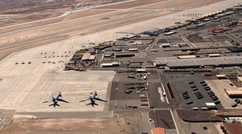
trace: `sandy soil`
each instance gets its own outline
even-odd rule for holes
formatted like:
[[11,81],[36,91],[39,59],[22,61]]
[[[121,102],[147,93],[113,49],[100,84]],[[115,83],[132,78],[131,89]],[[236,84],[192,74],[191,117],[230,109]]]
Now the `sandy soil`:
[[66,1],[60,0],[55,0],[55,2],[45,2],[48,0],[2,0],[0,2],[0,27],[12,25],[27,22],[38,20],[45,19],[58,16],[68,11],[72,11],[78,9],[78,10],[82,7],[86,6],[95,5],[105,4],[122,1],[124,0],[64,0]]
[[145,5],[159,2],[165,1],[167,0],[135,0],[137,1],[133,1],[120,4],[111,5],[107,6],[99,7],[96,9],[122,9],[131,8],[133,7]]
[[[28,39],[45,35],[53,33],[55,33],[68,30],[77,28],[91,25],[96,24],[107,22],[119,19],[137,15],[142,14],[148,12],[146,11],[120,11],[116,13],[112,13],[108,15],[102,15],[95,17],[73,21],[71,21],[54,25],[37,28],[25,31],[18,32],[16,33],[12,33],[0,36],[0,40],[2,40],[0,43],[0,45],[18,41]],[[103,17],[109,17],[109,19],[103,19]]]
[[[113,25],[108,24],[104,25],[91,28],[81,31],[79,31],[80,36],[81,35],[90,33],[103,30],[104,26],[106,30],[107,29],[110,29],[115,27],[124,25],[131,24],[135,22],[143,21],[149,19],[164,15],[172,13],[174,13],[174,11],[160,11],[162,12],[157,12],[150,15],[147,15],[134,18],[130,19],[117,22],[113,23],[111,24]],[[73,33],[71,33],[71,36],[73,36]]]
[[33,27],[49,24],[50,24],[63,21],[65,20],[69,20],[83,17],[95,15],[107,12],[111,12],[110,11],[104,10],[99,11],[97,10],[85,10],[87,11],[82,11],[74,13],[72,13],[66,16],[52,19],[41,21],[40,21],[33,23],[26,24],[15,26],[14,26],[7,28],[1,28],[0,33],[3,33],[17,30]]
[[56,0],[56,2],[45,2],[48,0],[1,0],[0,3],[0,12],[6,14],[11,14],[28,13],[36,11],[43,11],[47,9],[52,9],[62,7],[62,8],[65,7],[71,6],[76,3],[78,3],[74,1],[76,0],[68,0],[64,1]]
[[[111,13],[107,15],[102,15],[86,19],[71,21],[67,23],[58,24],[41,28],[25,31],[3,35],[0,36],[1,44],[4,44],[40,36],[48,34],[71,29],[85,26],[89,26],[92,24],[96,24],[124,18],[131,16],[142,14],[148,12],[152,11],[137,11],[131,10],[129,11],[120,11],[115,13]],[[122,20],[117,22],[113,22],[108,24],[103,24],[99,26],[93,26],[87,29],[82,30],[68,33],[60,35],[53,36],[24,43],[21,43],[17,45],[3,48],[0,49],[0,57],[8,53],[27,48],[45,44],[69,38],[74,36],[86,34],[116,27],[133,23],[140,21],[157,17],[174,12],[169,11],[166,12],[159,12],[130,19]],[[0,31],[9,31],[27,28],[31,28],[31,27],[44,25],[71,19],[103,13],[107,12],[111,12],[114,10],[99,10],[95,9],[93,10],[89,10],[70,14],[62,18],[53,19],[46,21],[39,21],[41,22],[27,24],[5,29],[5,28]],[[122,8],[135,7],[150,3],[161,2],[162,0],[147,1],[145,0],[140,0],[136,1],[130,2],[101,7],[104,8],[113,8],[117,7]],[[144,7],[142,8],[162,8],[175,7],[180,5],[187,4],[198,1],[200,0],[188,0],[184,1],[176,0],[172,2],[166,2],[162,4],[156,4]],[[203,3],[191,4],[191,7],[200,6],[208,3],[206,2]],[[210,3],[220,1],[218,0],[209,0]],[[103,17],[107,17],[110,19],[103,19]]]
[[110,10],[85,10],[83,11],[77,12],[66,15],[68,16],[63,17],[63,20],[69,20],[78,18],[90,16],[99,14],[104,13],[110,12]]
[[[15,119],[10,125],[3,127],[3,128],[0,132],[3,134],[61,134],[99,134],[97,133],[106,134],[115,134],[119,133],[124,134],[137,134],[138,132],[137,123],[140,118],[140,114],[136,112],[131,112],[133,113],[125,113],[118,117],[119,126],[115,117],[111,118],[97,119],[22,119],[24,118]],[[122,130],[120,126],[126,131],[123,132],[119,132]]]
[[46,44],[54,42],[59,41],[66,39],[70,38],[69,37],[68,35],[61,35],[59,36],[51,37],[37,40],[28,42],[26,43],[22,43],[15,46],[6,47],[4,48],[0,48],[0,59],[5,58],[3,57],[13,52],[29,48],[37,46]]
[[188,6],[179,7],[178,9],[188,9],[191,8],[189,9],[199,7],[205,5],[207,5],[218,2],[222,1],[224,0],[208,0],[203,2],[192,4]]
[[60,16],[63,13],[59,12],[43,12],[41,13],[31,14],[27,14],[11,15],[0,15],[0,27],[12,25],[20,23],[22,23],[26,22],[39,20],[49,18]]
[[201,1],[199,0],[184,0],[186,1],[180,0],[175,0],[173,1],[164,3],[158,4],[147,6],[142,7],[139,9],[158,9],[169,8],[183,5],[188,4],[194,2]]
[[4,48],[0,48],[0,52],[3,52],[1,53],[0,54],[0,58],[4,56],[6,54],[10,52],[18,51],[19,50],[41,45],[50,43],[56,41],[67,39],[74,36],[80,35],[84,35],[86,34],[95,32],[103,30],[105,27],[105,29],[109,29],[120,26],[130,24],[135,22],[142,21],[148,19],[149,19],[163,15],[169,14],[175,12],[173,11],[161,11],[163,12],[158,12],[154,13],[151,15],[147,15],[139,17],[138,17],[131,19],[121,21],[110,24],[112,25],[108,24],[99,26],[90,28],[83,30],[81,30],[69,33],[60,35],[58,36],[54,36],[37,40],[19,44],[17,46],[13,46]]

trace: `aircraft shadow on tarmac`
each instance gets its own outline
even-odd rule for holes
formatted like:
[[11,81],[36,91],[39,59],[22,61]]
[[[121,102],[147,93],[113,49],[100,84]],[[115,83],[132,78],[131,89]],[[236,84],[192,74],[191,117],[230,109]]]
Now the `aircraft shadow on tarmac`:
[[61,92],[57,92],[59,93],[54,97],[53,96],[50,100],[42,102],[45,103],[52,102],[54,103],[49,105],[49,106],[53,106],[55,109],[56,106],[60,106],[58,103],[59,101],[67,103],[70,103],[68,101],[64,100],[64,99],[61,94]]
[[[89,106],[87,105],[92,105],[94,107],[95,105],[98,106],[98,104],[94,102],[97,101],[107,102],[108,101],[101,99],[98,95],[97,97],[97,93],[98,92],[94,91],[89,94],[91,94],[89,97],[81,98],[84,99],[84,100],[79,101],[82,102],[89,100],[92,102],[89,103],[85,105]],[[59,101],[67,103],[70,103],[64,99],[61,94],[61,92],[57,92],[59,93],[54,97],[53,96],[50,100],[42,102],[45,103],[52,102],[54,103],[49,105],[49,106],[53,106],[55,108],[56,106],[60,106],[58,103]]]
[[81,102],[83,102],[88,100],[92,101],[89,103],[85,105],[89,106],[87,105],[92,105],[94,108],[94,105],[98,106],[98,104],[94,102],[97,100],[97,101],[108,102],[105,100],[101,99],[101,97],[97,96],[97,92],[95,91],[94,91],[90,93],[91,95],[91,96],[83,98],[81,99],[85,99],[80,101]]

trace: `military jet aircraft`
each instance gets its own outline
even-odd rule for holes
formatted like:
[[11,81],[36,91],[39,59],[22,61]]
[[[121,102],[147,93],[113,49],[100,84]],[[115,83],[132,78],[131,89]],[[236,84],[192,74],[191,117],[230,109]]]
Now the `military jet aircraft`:
[[61,94],[61,92],[58,92],[58,94],[56,96],[51,98],[52,99],[48,101],[44,101],[43,103],[52,102],[54,103],[49,105],[50,106],[55,106],[53,107],[57,106],[61,106],[58,104],[58,101],[63,101],[61,102],[70,103],[68,101],[64,100],[64,99]]
[[79,101],[81,102],[85,102],[83,101],[89,100],[92,102],[87,104],[88,105],[92,105],[94,108],[94,105],[99,105],[95,103],[96,99],[98,101],[108,102],[102,99],[98,96],[97,97],[97,93],[98,92],[94,91],[90,93],[91,95],[91,96],[83,98],[84,100]]

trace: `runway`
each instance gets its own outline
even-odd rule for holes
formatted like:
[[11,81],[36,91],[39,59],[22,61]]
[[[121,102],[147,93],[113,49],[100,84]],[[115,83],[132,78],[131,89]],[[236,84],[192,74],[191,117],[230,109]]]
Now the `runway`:
[[[0,44],[0,51],[2,51],[2,55],[8,53],[30,47],[46,44],[57,41],[66,39],[80,35],[84,35],[104,30],[111,29],[117,27],[123,26],[139,22],[144,22],[150,19],[154,18],[159,19],[156,17],[167,15],[169,14],[173,16],[174,13],[186,10],[191,8],[188,6],[199,4],[197,3],[204,4],[208,2],[212,3],[212,0],[188,0],[181,3],[177,4],[176,0],[158,0],[146,3],[148,2],[141,0],[137,1],[130,1],[113,4],[105,5],[98,7],[92,7],[74,11],[68,12],[58,17],[51,18],[42,20],[9,26],[0,28],[2,32],[3,31],[0,35],[0,40],[4,40]],[[73,15],[78,14],[83,12],[83,15],[80,17],[73,17]],[[99,19],[105,16],[111,18],[106,20],[101,20]],[[135,27],[139,27],[138,31],[148,28],[146,26],[142,29],[138,26]],[[86,16],[84,15],[89,12],[94,12]],[[161,23],[154,25],[159,28]],[[185,20],[185,16],[184,18],[179,18],[180,21]],[[131,13],[128,15],[121,15],[125,13]],[[18,48],[13,49],[12,46],[17,46]],[[166,25],[162,23],[162,28]],[[156,5],[162,5],[160,8]],[[163,6],[167,4],[167,8]],[[110,8],[112,7],[120,7],[118,8]],[[158,23],[158,19],[154,21]],[[186,19],[190,18],[192,17],[186,17]],[[214,7],[213,10],[217,10]],[[101,11],[97,12],[94,11]]]

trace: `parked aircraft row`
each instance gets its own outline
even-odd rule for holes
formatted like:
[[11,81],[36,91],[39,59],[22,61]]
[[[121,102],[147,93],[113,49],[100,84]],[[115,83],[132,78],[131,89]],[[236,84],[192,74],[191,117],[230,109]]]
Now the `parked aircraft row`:
[[[98,96],[96,91],[94,91],[89,94],[92,94],[88,97],[81,98],[83,99],[79,102],[83,102],[88,100],[92,101],[86,105],[92,105],[94,108],[94,105],[98,105],[99,104],[95,103],[96,100],[99,101],[107,102],[105,100],[101,99],[102,98]],[[53,104],[48,105],[50,106],[55,106],[53,107],[57,106],[61,106],[58,104],[59,101],[67,103],[69,103],[64,97],[63,99],[61,92],[57,92],[59,93],[54,97],[53,96],[50,100],[42,102],[45,103],[52,102]]]

